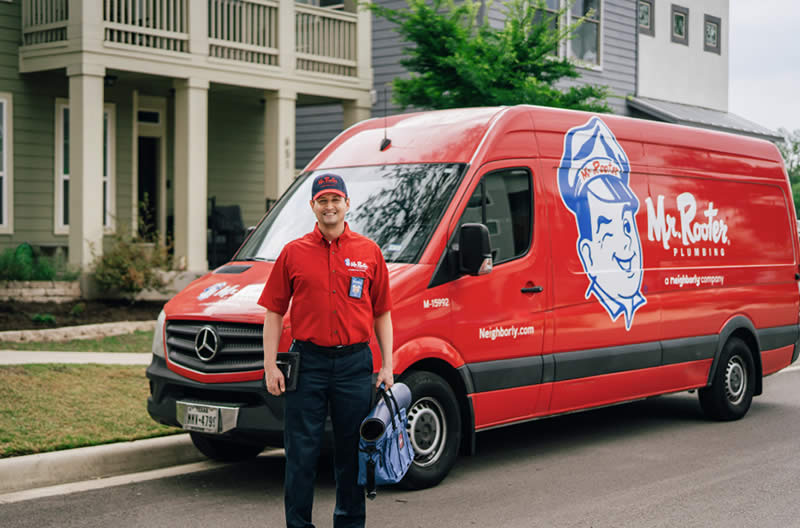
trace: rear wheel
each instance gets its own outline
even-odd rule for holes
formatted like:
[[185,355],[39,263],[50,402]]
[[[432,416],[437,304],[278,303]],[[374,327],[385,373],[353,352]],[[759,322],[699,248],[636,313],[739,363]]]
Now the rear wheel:
[[751,351],[745,342],[735,337],[728,340],[723,349],[710,386],[698,390],[700,404],[706,416],[712,419],[723,421],[735,420],[744,416],[749,409],[753,398],[755,383],[755,369]]
[[411,442],[415,452],[415,459],[401,483],[404,487],[411,489],[422,489],[434,486],[443,480],[455,463],[458,454],[461,437],[461,418],[456,397],[452,389],[444,379],[434,373],[418,371],[409,373],[402,381],[411,389],[412,401],[408,414],[408,429]]
[[228,438],[212,436],[194,432],[189,433],[193,443],[198,450],[207,457],[217,461],[232,462],[247,460],[255,457],[264,450],[267,444],[257,443],[252,443],[233,440]]

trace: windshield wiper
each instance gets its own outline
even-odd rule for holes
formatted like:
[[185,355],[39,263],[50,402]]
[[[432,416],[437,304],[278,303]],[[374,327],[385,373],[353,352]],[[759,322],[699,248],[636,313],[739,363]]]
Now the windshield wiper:
[[235,260],[242,261],[267,261],[267,259],[262,257],[247,257],[243,258],[239,258]]

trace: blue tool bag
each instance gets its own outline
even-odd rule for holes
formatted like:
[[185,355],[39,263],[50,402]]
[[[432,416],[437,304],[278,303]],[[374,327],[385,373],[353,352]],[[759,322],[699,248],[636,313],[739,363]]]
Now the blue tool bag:
[[[396,484],[405,476],[415,456],[408,434],[406,407],[410,404],[411,394],[407,386],[396,382],[390,390],[379,390],[380,399],[373,410],[362,423],[360,427],[358,484],[365,487],[368,498],[374,499],[376,495],[376,485]],[[398,399],[404,403],[398,406]],[[397,391],[398,398],[394,397]]]

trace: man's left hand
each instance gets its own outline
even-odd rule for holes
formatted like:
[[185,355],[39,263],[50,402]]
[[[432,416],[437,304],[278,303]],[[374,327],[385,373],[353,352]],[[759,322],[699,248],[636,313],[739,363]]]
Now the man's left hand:
[[376,383],[376,388],[380,387],[381,383],[385,383],[385,388],[387,389],[391,388],[394,382],[392,370],[388,368],[382,367],[379,371]]

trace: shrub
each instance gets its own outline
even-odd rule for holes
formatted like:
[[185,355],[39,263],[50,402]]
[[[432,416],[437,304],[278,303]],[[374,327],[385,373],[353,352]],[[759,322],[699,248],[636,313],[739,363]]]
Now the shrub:
[[169,264],[167,248],[161,246],[157,243],[145,243],[140,239],[124,232],[113,235],[111,247],[94,261],[94,278],[103,290],[110,292],[118,292],[131,300],[139,293],[146,289],[151,289],[161,292],[165,291],[167,283],[158,272],[159,269],[167,269]]
[[78,317],[84,314],[86,310],[86,304],[83,302],[78,302],[77,304],[73,305],[71,309],[70,310],[70,315],[74,317]]
[[51,324],[56,324],[56,320],[54,316],[48,313],[42,314],[36,313],[31,317],[32,321],[36,323]]
[[75,280],[80,274],[71,269],[62,257],[56,257],[52,258],[40,255],[29,243],[23,243],[15,248],[6,250],[0,253],[0,280]]

